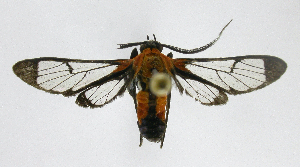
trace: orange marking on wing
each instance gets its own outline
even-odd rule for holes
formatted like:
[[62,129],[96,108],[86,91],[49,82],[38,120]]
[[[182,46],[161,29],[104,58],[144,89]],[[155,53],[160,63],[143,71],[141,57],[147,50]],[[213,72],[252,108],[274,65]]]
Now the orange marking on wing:
[[182,59],[172,59],[174,66],[175,66],[179,69],[183,71],[186,71],[191,72],[186,68],[185,67],[185,62],[188,60]]
[[167,96],[162,96],[164,97],[157,97],[156,102],[156,114],[158,118],[164,121],[165,121],[165,108],[167,101]]
[[149,104],[149,93],[145,91],[139,91],[137,95],[136,94],[137,104],[138,102],[137,107],[137,115],[139,124],[141,124],[141,120],[145,118],[148,114],[149,107],[148,102]]
[[119,65],[118,66],[113,72],[117,72],[121,71],[125,69],[130,65],[132,64],[132,60],[119,60],[118,62],[121,64]]

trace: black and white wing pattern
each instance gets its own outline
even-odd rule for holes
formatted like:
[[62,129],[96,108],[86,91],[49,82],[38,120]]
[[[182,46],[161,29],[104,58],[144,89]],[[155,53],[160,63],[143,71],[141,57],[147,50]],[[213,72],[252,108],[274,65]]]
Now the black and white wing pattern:
[[119,96],[123,94],[132,79],[125,78],[128,74],[132,72],[132,60],[81,60],[58,58],[37,58],[35,59],[29,59],[18,62],[13,66],[14,73],[26,83],[37,88],[53,94],[62,94],[65,96],[71,96],[80,93],[77,98],[76,102],[79,106],[88,107],[100,107],[110,102]]
[[248,56],[242,56],[229,58],[185,59],[173,59],[176,77],[174,77],[175,82],[180,92],[186,91],[185,92],[196,100],[206,105],[216,105],[225,104],[228,99],[226,93],[235,95],[250,92],[264,87],[270,84],[280,78],[282,74],[286,71],[287,65],[284,61],[276,57],[264,55],[250,55]]

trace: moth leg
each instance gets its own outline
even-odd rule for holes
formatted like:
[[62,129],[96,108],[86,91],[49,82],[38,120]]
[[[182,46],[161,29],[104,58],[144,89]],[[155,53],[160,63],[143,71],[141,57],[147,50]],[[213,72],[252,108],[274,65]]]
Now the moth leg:
[[141,147],[143,142],[143,138],[141,133],[140,136],[140,142],[139,147]]

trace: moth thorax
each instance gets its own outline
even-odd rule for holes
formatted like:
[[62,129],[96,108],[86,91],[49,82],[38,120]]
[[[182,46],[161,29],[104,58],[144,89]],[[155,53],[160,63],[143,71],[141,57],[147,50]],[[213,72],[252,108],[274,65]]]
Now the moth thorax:
[[165,96],[169,94],[171,90],[172,84],[171,79],[169,75],[165,73],[153,73],[153,74],[150,80],[150,92],[159,97],[161,96]]

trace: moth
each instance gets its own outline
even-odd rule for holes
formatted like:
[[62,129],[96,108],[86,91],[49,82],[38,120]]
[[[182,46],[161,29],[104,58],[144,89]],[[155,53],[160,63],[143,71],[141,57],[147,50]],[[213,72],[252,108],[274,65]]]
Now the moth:
[[104,106],[123,94],[127,90],[133,99],[137,115],[137,122],[140,133],[140,147],[144,138],[152,142],[161,142],[160,147],[162,148],[165,136],[170,108],[171,92],[171,86],[174,85],[182,95],[184,93],[205,105],[220,105],[225,104],[228,100],[227,94],[234,95],[247,93],[264,87],[272,83],[281,77],[286,70],[287,64],[281,59],[273,56],[265,55],[252,55],[223,58],[183,58],[173,59],[173,55],[171,52],[166,55],[162,53],[164,47],[179,53],[188,54],[193,54],[206,50],[218,41],[226,27],[230,24],[231,20],[221,31],[216,39],[204,46],[190,50],[159,43],[154,35],[154,40],[149,40],[149,36],[147,36],[147,41],[123,44],[118,44],[120,49],[136,46],[140,46],[140,54],[135,47],[131,53],[130,59],[106,60],[85,60],[49,57],[22,60],[16,63],[13,67],[14,73],[21,79],[28,84],[38,89],[54,94],[61,94],[67,97],[77,95],[76,104],[82,107],[86,107],[95,108]]

